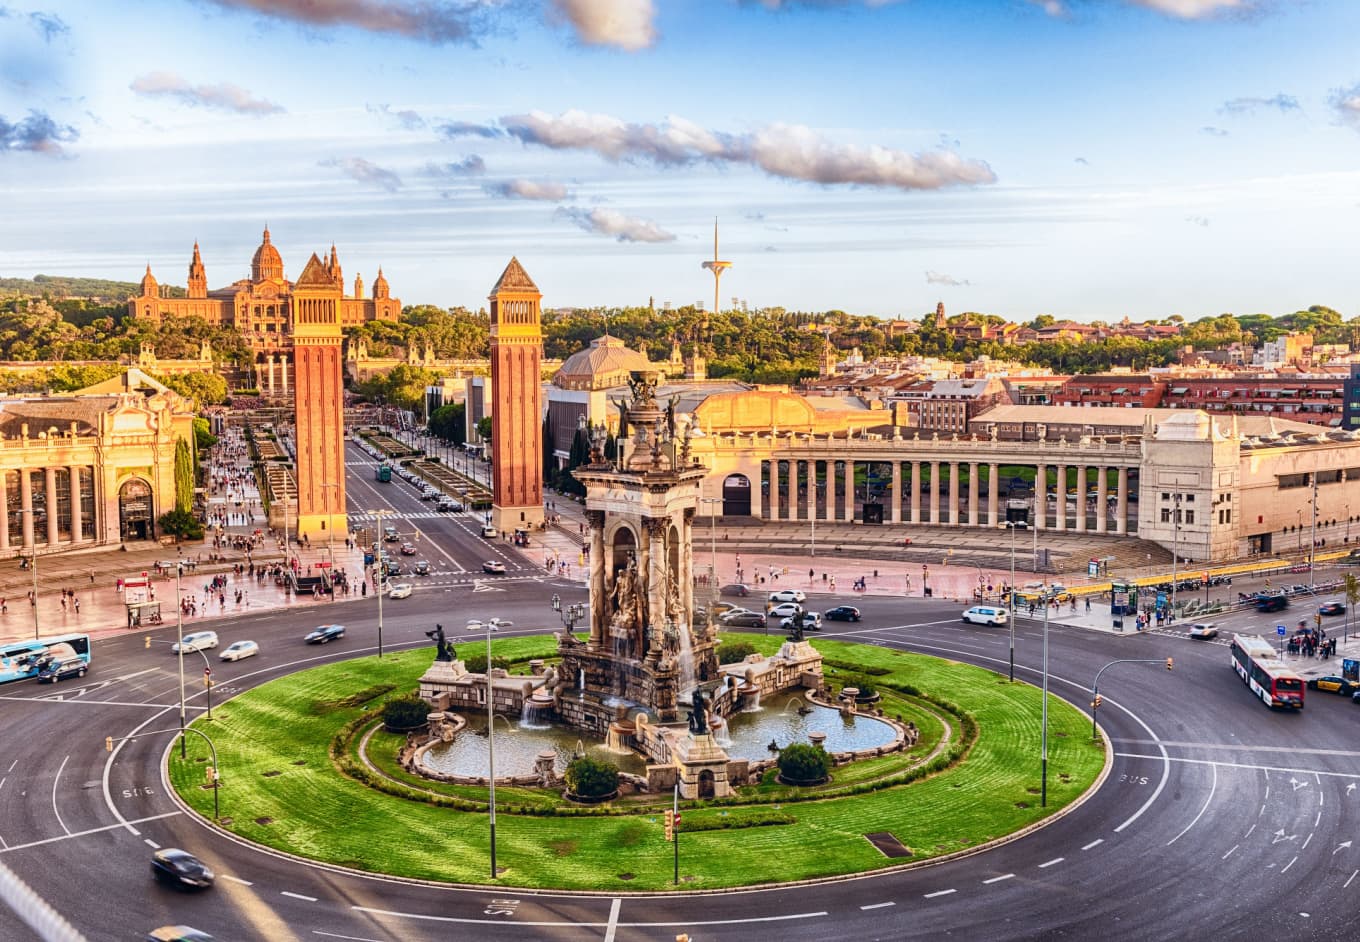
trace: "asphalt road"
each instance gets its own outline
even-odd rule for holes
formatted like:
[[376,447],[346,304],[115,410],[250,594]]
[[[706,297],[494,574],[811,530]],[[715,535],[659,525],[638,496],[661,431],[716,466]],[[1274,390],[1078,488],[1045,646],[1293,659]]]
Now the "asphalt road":
[[[502,939],[667,940],[684,931],[697,941],[743,939],[1178,939],[1194,934],[1350,939],[1360,936],[1360,847],[1351,846],[1360,818],[1360,709],[1339,697],[1311,692],[1302,715],[1272,713],[1252,697],[1229,668],[1226,643],[1188,641],[1178,629],[1119,636],[1056,627],[1050,631],[1051,690],[1085,707],[1094,672],[1113,658],[1176,658],[1173,673],[1158,664],[1120,664],[1103,675],[1101,718],[1116,757],[1109,777],[1089,801],[1028,837],[972,856],[932,866],[814,885],[696,896],[569,895],[504,889],[459,889],[353,874],[293,860],[239,843],[185,814],[165,795],[159,764],[177,721],[177,661],[161,645],[145,650],[141,632],[97,644],[92,672],[82,681],[43,688],[29,682],[0,689],[0,858],[92,940],[135,938],[157,924],[187,922],[224,939],[365,940]],[[385,646],[429,645],[422,632],[444,619],[457,643],[461,618],[502,616],[521,634],[561,628],[547,601],[557,591],[566,603],[584,598],[578,586],[547,580],[509,547],[480,540],[476,517],[407,518],[398,528],[421,531],[421,556],[445,565],[407,600],[384,602]],[[224,642],[248,636],[262,643],[263,656],[234,664],[213,663],[218,698],[321,661],[372,655],[377,645],[376,600],[370,597],[325,605],[350,630],[344,639],[319,649],[300,642],[321,611],[263,613],[217,623]],[[828,624],[826,633],[954,658],[1006,671],[1009,632],[959,624],[959,605],[920,599],[862,598],[863,622]],[[147,867],[152,846],[184,846],[208,861],[220,875],[212,891],[185,895],[152,884]],[[415,514],[429,511],[404,482],[378,485],[364,468],[352,468],[351,501]],[[1016,630],[1017,674],[1037,682],[1043,629],[1028,618]],[[1217,618],[1223,628],[1270,629],[1273,617],[1244,613]],[[487,553],[507,561],[506,578],[476,578]],[[8,918],[0,923],[5,942],[36,938]],[[103,738],[152,733],[105,752]],[[514,831],[514,817],[500,816],[501,835]],[[189,701],[195,713],[204,707],[201,687]]]

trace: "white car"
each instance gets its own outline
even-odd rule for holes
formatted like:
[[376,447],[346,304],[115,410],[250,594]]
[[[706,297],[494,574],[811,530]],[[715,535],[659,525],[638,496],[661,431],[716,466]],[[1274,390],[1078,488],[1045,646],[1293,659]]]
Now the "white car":
[[236,661],[244,658],[258,655],[260,651],[258,644],[252,640],[240,640],[233,643],[218,656],[224,661]]
[[488,525],[481,527],[481,536],[485,539],[494,539],[498,537],[499,533],[496,527]]
[[505,563],[497,560],[489,560],[482,563],[482,568],[485,573],[492,574],[503,574],[507,571]]
[[768,601],[776,603],[791,602],[797,602],[801,603],[806,601],[806,595],[803,591],[795,589],[784,589],[771,592],[768,596]]
[[771,608],[767,613],[767,618],[785,618],[792,617],[801,607],[797,603],[791,602],[785,602]]
[[182,642],[176,642],[171,646],[172,653],[178,653],[182,651],[187,653],[209,649],[217,648],[219,643],[217,634],[212,631],[202,631],[188,634],[183,636]]
[[411,584],[405,583],[399,583],[395,584],[391,584],[388,593],[389,598],[394,599],[402,599],[410,597],[413,590]]
[[1008,613],[1005,608],[987,605],[977,605],[965,610],[962,615],[962,621],[967,624],[976,624],[1002,626],[1007,623]]

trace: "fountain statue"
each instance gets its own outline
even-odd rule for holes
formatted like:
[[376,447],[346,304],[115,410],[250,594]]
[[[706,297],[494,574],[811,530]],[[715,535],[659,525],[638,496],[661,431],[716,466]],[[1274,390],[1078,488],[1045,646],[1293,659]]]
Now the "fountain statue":
[[453,662],[455,658],[455,650],[453,645],[447,641],[442,624],[436,624],[435,629],[425,632],[426,636],[436,641],[436,662]]
[[706,734],[709,730],[709,725],[706,700],[702,690],[695,690],[692,696],[691,709],[688,719],[689,732],[698,735]]

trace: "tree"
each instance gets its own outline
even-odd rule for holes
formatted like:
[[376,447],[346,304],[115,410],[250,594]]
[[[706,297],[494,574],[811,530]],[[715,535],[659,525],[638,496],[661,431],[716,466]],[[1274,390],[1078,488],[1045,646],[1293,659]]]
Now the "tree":
[[162,532],[175,536],[179,540],[185,539],[194,540],[203,538],[204,532],[203,525],[190,511],[177,508],[162,515],[158,521]]
[[195,477],[193,457],[187,440],[178,438],[175,445],[174,474],[176,494],[176,509],[188,512],[192,507]]
[[483,442],[491,442],[492,438],[492,420],[491,416],[485,416],[478,420],[476,426],[476,430],[479,437]]
[[197,452],[201,453],[214,446],[218,440],[210,431],[210,426],[207,418],[197,417],[192,422],[196,443]]
[[438,408],[431,413],[428,424],[429,433],[458,447],[466,441],[466,430],[465,425],[466,407],[464,403],[452,403]]
[[792,743],[780,751],[777,761],[781,779],[788,784],[799,785],[813,785],[822,783],[827,779],[831,766],[831,756],[823,750],[806,743]]
[[1348,572],[1344,577],[1343,582],[1345,597],[1347,601],[1347,622],[1348,628],[1352,621],[1352,614],[1356,605],[1360,603],[1360,581],[1354,574]]
[[618,790],[619,778],[619,770],[613,764],[586,756],[580,756],[569,764],[564,774],[564,778],[570,794],[583,798],[604,798],[612,795]]
[[177,393],[192,401],[196,408],[225,403],[228,396],[228,387],[225,379],[215,373],[207,372],[196,372],[169,376],[157,376],[158,380]]

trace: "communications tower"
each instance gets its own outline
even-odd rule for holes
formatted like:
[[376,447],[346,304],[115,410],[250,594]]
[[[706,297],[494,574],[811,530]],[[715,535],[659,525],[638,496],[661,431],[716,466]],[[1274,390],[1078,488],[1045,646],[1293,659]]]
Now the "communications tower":
[[718,246],[718,222],[715,216],[714,231],[714,256],[712,260],[703,262],[701,267],[712,272],[715,281],[713,314],[717,314],[719,310],[720,284],[721,275],[733,264],[729,261],[720,260]]

